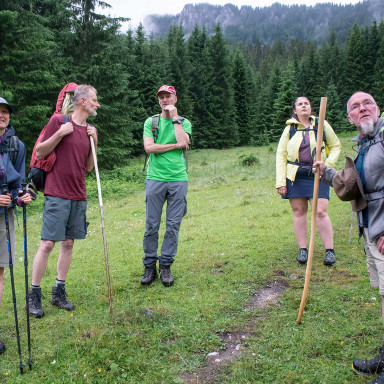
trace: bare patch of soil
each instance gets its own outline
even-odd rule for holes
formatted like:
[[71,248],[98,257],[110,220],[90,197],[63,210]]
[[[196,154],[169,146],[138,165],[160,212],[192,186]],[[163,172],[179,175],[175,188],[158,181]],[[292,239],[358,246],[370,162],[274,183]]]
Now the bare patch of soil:
[[[248,337],[256,337],[257,334],[247,331],[254,328],[256,324],[254,321],[244,327],[248,330],[233,332],[229,332],[221,336],[225,348],[212,352],[207,355],[207,365],[195,373],[186,373],[181,377],[186,383],[207,384],[216,384],[220,383],[217,378],[226,364],[230,362],[239,356],[245,348]],[[276,280],[267,283],[265,287],[261,289],[254,294],[244,308],[252,311],[256,308],[264,308],[268,303],[276,304],[278,298],[289,286],[288,282],[284,280]]]

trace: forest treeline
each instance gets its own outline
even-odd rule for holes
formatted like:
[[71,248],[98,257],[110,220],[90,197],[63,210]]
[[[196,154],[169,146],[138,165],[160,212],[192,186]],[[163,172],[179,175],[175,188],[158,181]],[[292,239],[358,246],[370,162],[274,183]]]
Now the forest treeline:
[[130,157],[143,153],[142,140],[143,121],[149,116],[160,111],[155,94],[161,84],[173,84],[178,92],[178,109],[181,115],[189,118],[193,125],[193,148],[223,148],[242,145],[262,145],[278,140],[290,111],[293,100],[299,95],[306,95],[317,110],[321,96],[328,96],[327,118],[337,133],[350,129],[346,117],[345,104],[349,96],[356,90],[364,90],[373,94],[380,106],[384,106],[384,22],[360,28],[356,23],[350,31],[345,44],[339,45],[335,32],[331,31],[327,42],[318,48],[315,43],[296,40],[284,43],[279,38],[271,46],[259,44],[232,45],[225,41],[221,26],[217,24],[211,36],[202,28],[196,26],[186,40],[182,26],[170,26],[166,40],[148,36],[142,26],[123,34],[118,31],[124,19],[107,17],[96,12],[96,6],[108,6],[104,2],[92,0],[14,0],[10,3],[0,2],[0,95],[13,104],[15,111],[12,120],[18,135],[26,144],[28,151],[27,161],[39,133],[54,110],[58,92],[67,82],[90,83],[98,90],[101,107],[94,122],[99,131],[99,161],[101,167],[110,168],[126,163]]

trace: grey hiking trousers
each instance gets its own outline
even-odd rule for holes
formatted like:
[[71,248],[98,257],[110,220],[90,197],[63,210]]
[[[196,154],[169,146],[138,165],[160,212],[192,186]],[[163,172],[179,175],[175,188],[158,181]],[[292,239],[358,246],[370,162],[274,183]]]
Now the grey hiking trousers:
[[[188,181],[168,182],[163,182],[152,180],[145,180],[146,196],[146,230],[143,240],[143,249],[145,255],[143,259],[144,266],[148,268],[155,268],[158,259],[161,265],[170,266],[173,262],[177,252],[178,244],[178,236],[182,218],[186,215],[187,209],[186,197],[188,186]],[[160,257],[157,256],[158,244],[158,236],[163,206],[167,200],[166,217],[166,230],[162,244]]]

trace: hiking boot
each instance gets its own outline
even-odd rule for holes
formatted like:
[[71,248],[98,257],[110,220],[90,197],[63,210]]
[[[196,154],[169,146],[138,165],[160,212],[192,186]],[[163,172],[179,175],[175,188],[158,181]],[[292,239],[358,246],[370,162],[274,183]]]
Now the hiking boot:
[[299,248],[299,253],[297,258],[295,259],[301,264],[305,264],[307,263],[308,255],[308,250],[305,248],[301,248],[300,250]]
[[67,295],[64,284],[60,284],[57,286],[53,286],[52,288],[51,303],[52,304],[68,311],[70,311],[74,308],[73,304],[66,299]]
[[0,340],[0,355],[5,352],[6,348],[4,343]]
[[172,286],[174,282],[174,278],[173,278],[171,273],[170,266],[160,266],[159,271],[160,269],[160,278],[164,286]]
[[41,288],[34,288],[29,290],[29,314],[34,317],[37,318],[41,318],[44,316],[44,312],[42,307],[41,300],[42,297]]
[[328,251],[330,250],[326,251],[324,259],[324,265],[332,266],[335,262],[335,255],[334,251]]
[[157,277],[157,272],[156,268],[147,268],[146,266],[144,273],[144,275],[141,281],[141,284],[144,285],[150,285]]
[[[368,375],[378,374],[382,373],[384,366],[384,344],[379,350],[379,354],[375,357],[369,360],[354,360],[352,366],[353,371],[358,374],[363,376]],[[384,380],[384,375],[382,379]],[[381,382],[384,383],[384,381]]]
[[384,384],[384,373],[381,374],[373,380],[372,380],[366,384]]

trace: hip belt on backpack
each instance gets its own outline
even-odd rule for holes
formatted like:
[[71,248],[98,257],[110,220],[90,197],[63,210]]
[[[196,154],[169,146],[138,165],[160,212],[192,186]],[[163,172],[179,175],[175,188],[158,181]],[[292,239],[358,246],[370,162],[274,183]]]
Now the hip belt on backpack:
[[312,163],[307,163],[297,162],[287,161],[287,164],[290,164],[295,165],[300,167],[304,167],[308,168],[307,167],[311,168],[312,167]]
[[376,200],[383,198],[384,198],[384,189],[381,190],[376,192],[375,192],[367,194],[364,195],[366,202]]

